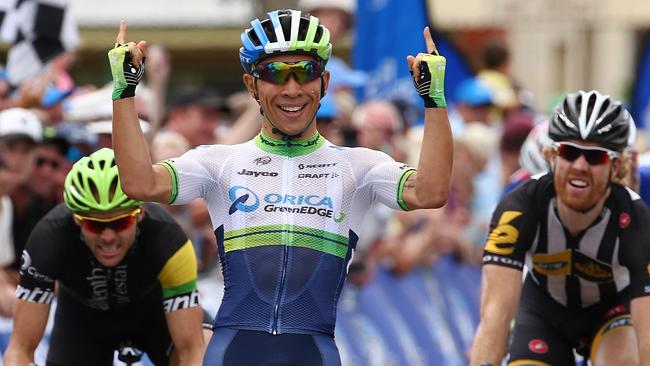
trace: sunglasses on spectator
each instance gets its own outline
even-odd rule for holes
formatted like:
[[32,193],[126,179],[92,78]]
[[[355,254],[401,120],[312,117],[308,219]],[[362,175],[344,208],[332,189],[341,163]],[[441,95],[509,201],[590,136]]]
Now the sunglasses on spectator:
[[45,165],[49,165],[52,169],[57,170],[59,169],[61,164],[60,165],[59,161],[53,159],[49,159],[45,157],[37,157],[35,162],[37,167],[41,167]]
[[137,208],[131,212],[106,219],[83,216],[75,213],[74,216],[81,224],[84,229],[94,234],[101,234],[106,228],[119,232],[123,231],[129,228],[137,221],[137,217],[141,212],[141,208]]
[[586,161],[591,165],[599,165],[608,163],[611,160],[616,159],[620,156],[617,152],[606,149],[605,148],[584,146],[568,142],[562,142],[560,143],[555,143],[552,145],[557,155],[567,161],[572,162],[578,159],[581,155],[584,156]]
[[285,62],[277,61],[259,64],[253,70],[252,75],[256,78],[279,85],[286,83],[292,74],[300,85],[314,80],[322,76],[324,71],[321,63],[309,60],[304,61],[292,62]]

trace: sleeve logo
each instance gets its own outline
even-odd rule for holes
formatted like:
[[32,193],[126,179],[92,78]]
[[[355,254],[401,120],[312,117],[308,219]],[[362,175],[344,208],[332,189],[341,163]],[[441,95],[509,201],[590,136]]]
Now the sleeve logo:
[[522,215],[522,212],[518,211],[504,211],[502,214],[496,227],[489,234],[485,248],[486,251],[494,254],[503,255],[511,255],[514,251],[514,246],[518,239],[519,235],[519,230],[510,223],[518,217]]

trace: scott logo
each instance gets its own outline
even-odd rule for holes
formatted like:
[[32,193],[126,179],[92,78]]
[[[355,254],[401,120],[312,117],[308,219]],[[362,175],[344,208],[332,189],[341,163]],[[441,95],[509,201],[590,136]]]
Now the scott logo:
[[327,163],[323,164],[299,164],[298,167],[300,170],[307,169],[323,168],[332,167],[338,164],[336,163]]
[[269,176],[273,177],[278,176],[278,172],[267,172],[253,171],[249,171],[245,169],[241,169],[243,170],[239,172],[237,172],[237,174],[242,175],[252,176],[256,177],[261,176]]
[[[228,190],[229,198],[232,203],[229,209],[229,215],[232,215],[235,211],[251,212],[257,209],[260,201],[257,195],[251,190],[245,187],[241,186],[233,186]],[[246,203],[252,196],[252,203],[246,205]],[[243,191],[244,193],[239,196],[238,197],[238,193]]]

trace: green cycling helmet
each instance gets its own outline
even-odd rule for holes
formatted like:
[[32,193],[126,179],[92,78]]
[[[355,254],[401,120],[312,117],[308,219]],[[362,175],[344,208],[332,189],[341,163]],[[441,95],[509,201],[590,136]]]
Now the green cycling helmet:
[[73,212],[88,211],[108,211],[116,209],[141,206],[142,202],[131,199],[123,192],[119,182],[119,176],[113,150],[109,148],[103,148],[82,159],[75,163],[66,177],[64,187],[64,200],[66,204]]

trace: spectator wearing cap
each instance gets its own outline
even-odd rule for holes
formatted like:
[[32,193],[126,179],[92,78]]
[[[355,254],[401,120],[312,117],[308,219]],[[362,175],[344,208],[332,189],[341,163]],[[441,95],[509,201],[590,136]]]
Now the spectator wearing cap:
[[[29,202],[33,196],[33,192],[28,182],[34,166],[36,144],[42,140],[43,131],[41,122],[32,111],[20,108],[10,108],[0,112],[0,155],[3,167],[0,172],[0,196],[2,196],[1,228],[0,257],[0,265],[4,267],[8,265],[15,265],[19,260],[22,247],[18,248],[15,244],[21,242],[24,236],[28,234],[21,226],[21,220],[25,215]],[[7,271],[3,269],[0,273],[0,314],[8,316],[7,309],[11,307],[4,295],[6,285],[13,287],[17,282],[17,275],[15,271]],[[11,233],[5,232],[8,225]]]
[[65,139],[70,145],[66,158],[69,163],[73,164],[84,156],[87,156],[98,149],[98,136],[89,130],[86,124],[77,122],[64,122],[56,126],[56,135]]
[[181,135],[189,142],[192,147],[203,145],[216,143],[216,137],[215,133],[219,123],[219,112],[224,111],[225,105],[223,99],[210,89],[201,87],[202,88],[191,88],[181,89],[173,99],[172,103],[163,126],[165,130],[175,132]]
[[[112,120],[100,120],[87,123],[87,129],[90,133],[95,135],[97,138],[97,148],[101,148],[105,147],[112,148]],[[139,121],[141,129],[146,138],[148,137],[151,129],[150,123],[141,119]]]
[[490,120],[490,114],[493,103],[492,92],[486,84],[476,78],[469,78],[462,81],[455,90],[455,105],[450,109],[449,114],[452,132],[455,136],[462,134],[465,127],[468,123],[477,122],[488,124]]

